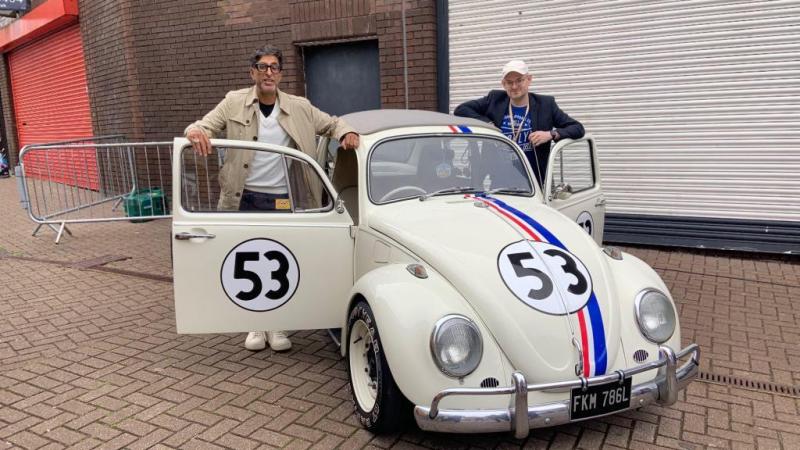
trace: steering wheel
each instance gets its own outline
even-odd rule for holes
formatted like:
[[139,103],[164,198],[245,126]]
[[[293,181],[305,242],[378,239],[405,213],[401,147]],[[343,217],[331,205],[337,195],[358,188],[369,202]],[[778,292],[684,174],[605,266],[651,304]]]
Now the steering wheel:
[[427,193],[427,191],[419,187],[411,185],[406,185],[395,188],[388,192],[380,198],[379,202],[383,202],[387,200],[393,196],[401,192],[406,191],[414,191],[418,193],[423,195]]

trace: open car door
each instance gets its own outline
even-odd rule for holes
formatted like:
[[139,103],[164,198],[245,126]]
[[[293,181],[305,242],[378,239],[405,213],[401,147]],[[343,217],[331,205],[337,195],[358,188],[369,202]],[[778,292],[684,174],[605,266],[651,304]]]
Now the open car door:
[[[341,205],[336,204],[336,193],[317,163],[313,159],[299,151],[274,145],[246,141],[212,140],[213,152],[207,157],[196,155],[187,139],[177,138],[173,145],[173,215],[172,232],[175,310],[178,333],[211,333],[329,328],[340,328],[344,319],[348,293],[353,284],[353,240],[349,234],[352,221]],[[288,200],[277,200],[273,211],[240,211],[237,206],[220,207],[219,170],[226,160],[233,164],[242,158],[233,158],[234,152],[254,152],[269,154],[282,168],[287,184]],[[239,199],[232,190],[229,194]]]
[[579,224],[594,238],[598,245],[602,245],[606,202],[602,190],[595,144],[593,138],[587,136],[578,140],[564,139],[557,143],[551,151],[548,164],[548,170],[545,182],[545,197],[548,204]]

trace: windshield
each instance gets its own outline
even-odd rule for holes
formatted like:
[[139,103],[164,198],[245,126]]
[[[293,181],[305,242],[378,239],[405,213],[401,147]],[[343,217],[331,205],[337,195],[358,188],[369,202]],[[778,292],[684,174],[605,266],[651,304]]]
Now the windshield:
[[421,136],[396,139],[379,143],[373,150],[369,159],[368,176],[369,196],[373,203],[386,203],[403,199],[470,192],[503,192],[529,196],[533,194],[532,184],[518,151],[509,144],[499,139],[489,137],[459,135],[455,136]]

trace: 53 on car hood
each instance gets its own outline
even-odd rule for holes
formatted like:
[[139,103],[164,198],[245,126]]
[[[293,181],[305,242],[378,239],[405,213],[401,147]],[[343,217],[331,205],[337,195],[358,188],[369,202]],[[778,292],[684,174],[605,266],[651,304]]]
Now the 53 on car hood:
[[579,227],[556,211],[524,197],[501,197],[443,196],[421,201],[404,201],[378,208],[370,215],[369,226],[404,245],[447,279],[473,307],[517,370],[521,370],[530,381],[541,382],[556,381],[576,376],[577,369],[585,375],[602,374],[612,370],[620,344],[620,313],[603,254],[591,238]]

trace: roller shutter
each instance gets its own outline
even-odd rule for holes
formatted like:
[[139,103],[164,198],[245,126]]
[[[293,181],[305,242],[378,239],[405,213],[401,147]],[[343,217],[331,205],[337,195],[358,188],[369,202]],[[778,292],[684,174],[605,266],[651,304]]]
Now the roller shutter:
[[555,95],[561,108],[582,122],[597,141],[604,188],[611,216],[686,218],[699,222],[734,224],[738,221],[776,221],[800,232],[800,160],[800,1],[699,1],[647,2],[635,1],[533,2],[514,0],[453,0],[449,1],[450,110],[465,100],[485,95],[490,89],[500,89],[500,67],[510,59],[524,59],[534,71],[533,92]]
[[[20,148],[28,144],[63,141],[92,136],[92,126],[85,71],[83,49],[78,25],[73,25],[11,52],[8,57],[13,102],[17,126]],[[97,187],[97,171],[94,151],[86,150],[80,157],[67,159],[54,153],[55,161],[46,161],[49,169],[45,169],[44,161],[26,158],[26,175],[31,176],[46,177],[53,181],[93,188]]]

